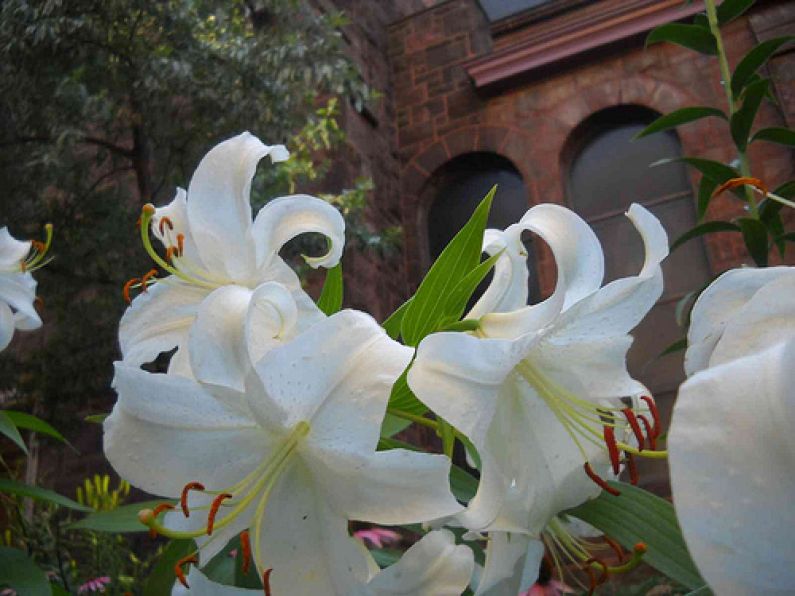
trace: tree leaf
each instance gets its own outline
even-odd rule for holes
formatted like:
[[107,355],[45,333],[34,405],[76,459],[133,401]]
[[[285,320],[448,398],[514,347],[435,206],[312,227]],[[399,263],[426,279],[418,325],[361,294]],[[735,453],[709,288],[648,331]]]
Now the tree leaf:
[[496,191],[495,185],[483,199],[469,220],[444,249],[423,280],[406,311],[401,324],[401,334],[405,343],[411,346],[416,346],[422,338],[436,329],[440,321],[451,313],[444,311],[448,306],[447,302],[439,298],[449,294],[467,274],[479,264],[484,232],[493,198]]
[[114,510],[93,512],[82,519],[69,525],[68,529],[81,529],[101,532],[120,533],[143,532],[148,531],[147,527],[138,520],[138,512],[143,509],[152,509],[160,503],[169,502],[173,505],[174,501],[166,499],[145,501],[121,506]]
[[698,225],[678,237],[670,246],[670,250],[673,251],[685,242],[693,238],[712,233],[730,231],[740,232],[741,230],[739,226],[733,223],[724,221],[710,221]]
[[788,199],[795,198],[795,180],[791,180],[782,184],[771,192],[775,194]]
[[749,253],[759,267],[766,267],[768,262],[768,238],[767,229],[763,223],[757,219],[744,217],[736,220],[742,232],[745,244]]
[[691,589],[699,588],[705,584],[689,555],[671,504],[649,492],[629,484],[618,482],[608,482],[622,493],[617,497],[603,491],[599,497],[566,512],[596,527],[629,549],[639,542],[645,543],[648,548],[644,561],[662,573]]
[[410,299],[405,302],[388,317],[382,324],[382,326],[389,336],[396,341],[400,334],[400,330],[403,318],[407,309],[408,309],[411,299]]
[[459,321],[468,303],[478,286],[493,268],[501,255],[502,251],[491,256],[469,272],[453,289],[446,298],[445,311],[447,315],[440,323],[440,327],[448,326]]
[[74,510],[86,512],[93,512],[92,508],[79,503],[48,489],[30,485],[6,478],[0,478],[0,492],[46,501]]
[[747,85],[752,82],[752,77],[760,67],[766,63],[769,59],[780,47],[789,42],[795,40],[795,36],[784,36],[765,41],[759,44],[748,52],[736,66],[731,79],[731,90],[735,95],[739,95],[743,88]]
[[734,141],[740,151],[745,151],[748,143],[751,129],[758,110],[764,97],[768,90],[769,80],[763,79],[748,85],[745,91],[742,106],[731,116],[730,123],[731,134]]
[[683,162],[693,167],[719,184],[723,183],[730,179],[740,177],[740,173],[734,168],[725,164],[711,160],[695,157],[681,157],[677,158],[668,158],[659,160],[649,165],[650,168],[677,162]]
[[758,130],[751,138],[750,142],[762,140],[788,146],[795,146],[795,131],[781,127],[771,127]]
[[692,25],[677,23],[668,23],[659,26],[652,30],[648,35],[646,39],[646,46],[665,41],[673,43],[693,50],[704,54],[717,55],[717,46],[715,38],[709,30],[698,25]]
[[170,594],[175,580],[174,567],[179,560],[189,555],[196,550],[196,546],[193,540],[171,540],[166,546],[153,567],[144,585],[143,596],[161,596],[165,594]]
[[319,298],[317,302],[318,308],[325,314],[329,316],[339,311],[342,305],[344,289],[342,271],[342,262],[327,270],[324,284]]
[[697,204],[697,213],[698,221],[702,221],[705,216],[714,192],[718,188],[719,183],[713,179],[705,175],[702,175],[699,185]]
[[22,596],[50,596],[52,591],[45,573],[21,550],[0,545],[0,586],[8,586]]
[[755,0],[724,0],[716,9],[718,23],[721,25],[725,25],[743,14],[752,6]]
[[703,106],[695,106],[693,107],[686,107],[659,117],[650,124],[643,130],[635,135],[634,139],[638,139],[654,133],[672,129],[678,126],[707,117],[718,117],[729,120],[722,110],[715,108]]
[[24,453],[28,454],[28,449],[15,424],[6,411],[0,411],[0,433],[1,433],[13,441]]
[[74,447],[64,436],[47,422],[33,415],[24,412],[7,410],[5,412],[17,427],[44,434],[64,443],[76,451]]

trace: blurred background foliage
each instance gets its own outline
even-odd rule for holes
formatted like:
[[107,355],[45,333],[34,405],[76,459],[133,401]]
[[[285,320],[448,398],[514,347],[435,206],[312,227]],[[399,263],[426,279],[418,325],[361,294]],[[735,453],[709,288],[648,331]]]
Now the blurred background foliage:
[[[45,323],[43,330],[19,340],[0,357],[0,403],[21,405],[57,423],[63,431],[79,421],[74,412],[108,395],[113,363],[117,356],[117,324],[125,307],[120,290],[125,281],[151,267],[138,241],[135,223],[143,203],[164,204],[172,199],[176,186],[186,186],[200,157],[218,141],[248,129],[268,143],[286,143],[296,156],[280,168],[264,166],[255,182],[252,200],[256,207],[279,193],[316,189],[329,161],[329,150],[344,137],[336,123],[338,101],[351,101],[358,107],[373,97],[344,53],[340,29],[346,20],[341,13],[318,13],[302,0],[163,0],[4,0],[0,7],[0,220],[17,238],[38,238],[46,221],[55,224],[54,262],[37,273]],[[358,244],[382,249],[394,240],[395,232],[371,233],[361,218],[371,182],[361,179],[354,188],[326,198],[340,207]]]

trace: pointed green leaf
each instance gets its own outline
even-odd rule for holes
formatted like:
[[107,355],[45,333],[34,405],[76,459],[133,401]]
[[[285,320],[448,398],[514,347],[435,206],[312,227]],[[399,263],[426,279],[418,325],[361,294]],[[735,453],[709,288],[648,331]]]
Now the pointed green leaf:
[[381,438],[388,438],[392,437],[411,425],[411,421],[391,414],[387,412],[382,423],[380,432]]
[[705,216],[714,192],[720,184],[713,179],[707,176],[702,176],[699,185],[697,204],[697,215],[698,221],[702,221]]
[[113,510],[93,512],[82,519],[69,525],[68,529],[82,529],[102,532],[121,533],[141,532],[148,531],[147,527],[138,520],[138,512],[143,509],[152,509],[161,503],[168,502],[174,504],[174,500],[159,499],[124,505]]
[[716,12],[719,25],[725,25],[743,14],[753,5],[755,0],[724,0],[717,8]]
[[709,30],[698,25],[692,25],[677,23],[668,23],[659,26],[652,30],[648,35],[646,39],[646,46],[656,43],[666,41],[685,47],[704,54],[717,55],[717,46],[715,38]]
[[388,317],[382,324],[382,326],[388,335],[393,339],[397,340],[400,334],[400,330],[403,318],[409,306],[411,299],[410,299],[405,302]]
[[759,44],[747,53],[743,59],[737,65],[731,79],[731,89],[734,94],[739,95],[743,88],[747,85],[752,82],[752,77],[760,67],[766,63],[769,59],[780,47],[789,42],[795,40],[795,36],[784,36],[765,41]]
[[50,596],[52,592],[50,585],[44,572],[21,550],[0,545],[0,587],[6,586],[11,588],[22,596]]
[[691,589],[699,588],[705,584],[690,557],[677,522],[673,506],[668,502],[640,488],[621,482],[608,483],[622,493],[617,497],[604,492],[597,498],[567,512],[567,514],[591,524],[629,549],[639,542],[645,543],[648,548],[644,561],[662,573]]
[[453,289],[447,297],[446,303],[444,309],[446,314],[445,318],[441,321],[440,326],[448,325],[457,322],[461,318],[468,303],[478,286],[493,268],[503,251],[501,251],[496,254],[491,256],[469,272]]
[[789,199],[795,198],[795,179],[784,183],[772,191],[774,195],[775,194],[784,198]]
[[329,316],[339,311],[342,305],[344,289],[343,285],[342,264],[341,262],[326,271],[326,278],[320,296],[317,302],[318,308],[325,314]]
[[105,413],[101,414],[88,415],[84,419],[85,422],[96,424],[102,424],[109,415],[109,413]]
[[166,546],[155,564],[144,585],[143,596],[161,596],[165,594],[170,594],[175,581],[174,567],[179,560],[189,555],[196,550],[196,546],[193,540],[172,540]]
[[719,184],[723,183],[730,179],[740,177],[740,173],[735,168],[716,161],[695,157],[682,157],[678,158],[670,158],[662,159],[650,164],[650,168],[677,162],[683,162],[693,167]]
[[736,221],[742,231],[744,242],[749,253],[755,262],[759,267],[766,267],[768,260],[768,240],[767,229],[761,221],[753,218],[738,218]]
[[788,146],[795,146],[795,131],[781,127],[771,127],[758,130],[751,138],[750,142],[762,140]]
[[769,80],[762,79],[762,80],[752,83],[746,88],[742,105],[731,117],[730,122],[731,133],[734,141],[740,151],[745,151],[747,146],[752,126],[757,113],[763,99],[768,90]]
[[13,441],[23,452],[28,453],[28,449],[15,424],[6,411],[0,411],[0,433],[1,433]]
[[741,230],[739,226],[733,223],[724,221],[710,221],[698,225],[678,237],[670,246],[670,250],[673,251],[685,242],[693,238],[712,233],[729,231],[740,232]]
[[76,450],[64,436],[47,422],[33,415],[19,411],[7,410],[5,412],[17,427],[36,432],[49,436],[64,443],[72,448]]
[[416,346],[423,337],[437,329],[439,323],[452,313],[444,311],[448,306],[447,301],[439,298],[446,297],[471,270],[478,266],[482,249],[483,236],[493,198],[496,191],[496,185],[489,192],[479,205],[467,223],[456,235],[442,252],[420,285],[404,315],[401,326],[401,336],[407,345]]
[[67,497],[61,495],[53,491],[36,486],[30,485],[6,478],[0,478],[0,492],[50,502],[60,506],[79,511],[88,512],[93,511],[92,508],[81,504]]
[[695,106],[680,109],[665,115],[660,116],[633,138],[638,139],[654,133],[672,129],[678,126],[707,117],[718,117],[729,120],[722,110],[715,108],[703,106]]
[[421,415],[428,411],[428,408],[416,397],[407,384],[407,375],[410,365],[398,378],[392,388],[388,404],[389,409],[394,409],[416,415]]

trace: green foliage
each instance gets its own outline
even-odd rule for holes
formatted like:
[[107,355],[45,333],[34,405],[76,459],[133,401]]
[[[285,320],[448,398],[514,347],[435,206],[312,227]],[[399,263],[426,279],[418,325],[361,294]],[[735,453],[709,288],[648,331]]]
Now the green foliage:
[[26,445],[19,432],[17,426],[8,414],[4,411],[0,411],[0,433],[7,437],[17,445],[23,452],[28,453],[27,445]]
[[717,18],[720,25],[725,25],[743,14],[752,6],[755,0],[724,0],[717,8]]
[[649,46],[655,43],[667,41],[696,51],[701,53],[713,55],[717,54],[716,40],[709,30],[702,26],[677,23],[668,23],[657,27],[649,33],[646,39],[646,45]]
[[158,504],[167,501],[163,499],[147,501],[120,506],[115,509],[107,511],[98,511],[90,514],[80,520],[70,524],[69,529],[91,530],[95,532],[112,533],[135,533],[148,531],[147,527],[138,520],[138,513],[143,509],[152,509]]
[[620,482],[609,482],[611,486],[620,490],[620,496],[610,495],[603,491],[599,497],[567,512],[567,514],[587,522],[616,540],[629,550],[640,541],[648,546],[644,561],[669,577],[691,589],[699,588],[705,584],[689,555],[676,518],[673,506],[668,502],[640,488]]
[[76,502],[53,491],[36,486],[29,485],[10,479],[4,478],[0,478],[0,493],[8,494],[36,499],[50,502],[50,503],[71,509],[84,512],[92,511],[92,507],[88,506],[81,502]]
[[127,481],[120,479],[116,489],[110,489],[110,476],[106,475],[101,476],[96,473],[92,479],[86,478],[82,487],[77,487],[76,492],[76,497],[78,502],[88,506],[91,510],[104,512],[116,510],[129,495],[131,487]]
[[745,86],[752,82],[755,74],[770,58],[780,47],[789,42],[795,40],[795,36],[784,36],[765,41],[752,48],[737,65],[731,78],[731,90],[733,94],[738,94],[743,90]]
[[74,447],[66,440],[64,436],[51,425],[45,421],[33,415],[18,411],[5,410],[5,415],[17,426],[15,427],[33,431],[48,436],[68,445],[74,449]]
[[658,132],[672,129],[678,126],[711,116],[715,117],[719,117],[725,120],[728,119],[722,110],[716,108],[701,106],[690,107],[682,108],[658,118],[635,136],[636,139]]
[[44,572],[31,560],[21,550],[0,546],[0,588],[5,587],[13,588],[18,593],[27,596],[50,596],[51,588]]
[[158,596],[171,593],[171,589],[175,581],[174,568],[178,561],[194,552],[196,547],[192,540],[172,540],[167,545],[153,567],[144,585],[143,596]]
[[730,128],[734,142],[740,151],[744,151],[746,149],[752,125],[763,99],[768,92],[769,81],[761,79],[748,85],[744,92],[742,105],[737,111],[732,114],[730,121]]
[[795,131],[781,127],[767,127],[769,128],[760,129],[751,137],[750,142],[762,140],[792,147],[795,146]]
[[717,232],[724,232],[731,231],[740,232],[741,230],[739,226],[733,223],[724,221],[710,221],[698,225],[684,233],[671,243],[670,250],[673,251],[685,242],[693,238]]
[[339,311],[342,305],[344,289],[343,284],[342,266],[341,263],[327,271],[324,285],[317,303],[318,308],[327,315],[331,315]]

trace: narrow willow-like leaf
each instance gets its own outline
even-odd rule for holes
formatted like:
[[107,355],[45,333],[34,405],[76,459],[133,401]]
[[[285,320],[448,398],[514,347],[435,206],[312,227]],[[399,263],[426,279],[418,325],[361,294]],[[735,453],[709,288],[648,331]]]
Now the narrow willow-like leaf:
[[721,25],[725,25],[743,14],[754,4],[755,0],[724,0],[716,9],[718,23]]
[[735,143],[740,151],[745,151],[748,143],[751,129],[756,116],[762,101],[768,90],[769,82],[765,79],[752,83],[746,88],[742,105],[732,116],[730,122],[730,126],[732,137]]
[[717,55],[717,46],[715,38],[709,30],[697,25],[692,25],[677,23],[668,23],[659,26],[652,30],[648,35],[646,39],[646,46],[656,43],[666,41],[685,47],[704,54],[713,55]]
[[621,482],[608,483],[621,492],[617,497],[604,492],[598,497],[566,513],[594,526],[629,549],[639,542],[645,543],[648,548],[644,561],[672,579],[691,589],[695,589],[705,585],[688,552],[677,522],[673,506],[668,502],[640,488]]
[[447,298],[445,306],[446,317],[442,320],[441,325],[449,325],[459,321],[468,303],[478,286],[493,268],[501,255],[502,251],[491,256],[469,272],[453,289]]
[[702,221],[705,216],[714,192],[720,184],[713,179],[703,174],[699,184],[697,203],[697,213],[698,221]]
[[344,289],[343,285],[342,262],[327,270],[324,284],[319,298],[317,302],[318,308],[325,314],[329,316],[339,311],[342,306]]
[[18,594],[26,596],[50,596],[52,591],[44,571],[39,568],[23,551],[15,548],[0,546],[0,586],[6,586],[12,589]]
[[61,495],[51,490],[27,484],[6,478],[0,478],[0,492],[45,501],[77,511],[88,512],[94,511],[92,508],[81,504],[67,497]]
[[682,157],[678,158],[670,158],[662,159],[650,164],[650,168],[677,162],[683,162],[693,167],[719,184],[723,183],[730,179],[740,177],[740,173],[734,168],[725,164],[711,160],[695,157]]
[[411,298],[405,302],[386,319],[382,324],[382,326],[386,332],[391,338],[396,340],[399,336],[403,317],[410,304]]
[[82,519],[69,525],[68,529],[82,529],[102,532],[121,533],[142,532],[149,529],[138,520],[138,512],[143,509],[151,509],[163,502],[175,503],[167,499],[160,499],[124,505],[111,511],[93,512]]
[[795,146],[795,131],[781,127],[770,127],[758,130],[751,138],[751,142],[761,140],[775,143],[787,146]]
[[28,449],[15,424],[6,411],[0,411],[0,432],[15,443],[23,452],[28,453]]
[[20,428],[40,433],[51,437],[75,449],[71,444],[63,435],[47,422],[33,415],[24,412],[9,410],[4,411],[15,425]]
[[172,540],[167,544],[162,553],[158,558],[144,585],[143,596],[161,596],[165,594],[170,594],[176,578],[174,572],[174,567],[179,560],[189,555],[196,550],[196,546],[193,540]]
[[742,232],[744,241],[749,253],[758,267],[766,267],[768,262],[768,253],[769,251],[767,229],[761,221],[751,218],[739,218],[736,220]]
[[708,117],[719,117],[725,120],[729,120],[722,110],[716,108],[703,106],[694,106],[680,109],[665,115],[660,116],[639,133],[635,135],[634,139],[638,139],[654,133],[672,129],[678,126],[702,119]]
[[724,221],[710,221],[698,225],[681,235],[671,244],[670,248],[671,252],[690,239],[712,233],[729,231],[740,232],[741,230],[739,226],[733,223]]
[[423,337],[435,330],[440,322],[452,313],[445,312],[448,303],[440,298],[448,295],[469,272],[479,264],[482,251],[483,236],[493,198],[496,191],[496,185],[489,192],[479,205],[469,220],[444,249],[420,285],[403,317],[401,328],[401,336],[407,345],[416,346]]
[[743,88],[753,81],[753,77],[757,70],[766,63],[775,52],[786,43],[795,40],[795,36],[784,36],[764,41],[749,51],[737,65],[731,79],[731,90],[735,95],[739,95]]

